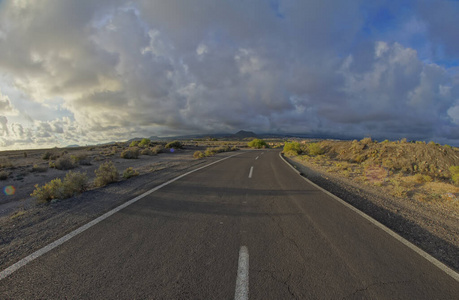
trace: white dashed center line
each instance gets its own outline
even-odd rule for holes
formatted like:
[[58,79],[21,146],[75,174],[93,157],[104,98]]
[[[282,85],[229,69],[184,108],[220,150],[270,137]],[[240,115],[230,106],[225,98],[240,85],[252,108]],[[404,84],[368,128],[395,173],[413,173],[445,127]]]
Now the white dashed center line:
[[242,246],[239,252],[238,269],[237,274],[235,294],[235,300],[248,300],[249,292],[249,255],[247,246]]
[[251,166],[250,171],[248,177],[248,178],[252,178],[253,170],[253,166]]
[[260,157],[258,156],[254,159],[256,160]]

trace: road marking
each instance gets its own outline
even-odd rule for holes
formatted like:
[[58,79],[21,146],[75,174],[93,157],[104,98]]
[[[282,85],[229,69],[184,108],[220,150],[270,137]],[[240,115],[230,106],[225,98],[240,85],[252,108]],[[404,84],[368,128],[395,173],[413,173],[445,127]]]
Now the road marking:
[[211,163],[188,172],[170,180],[138,196],[130,200],[108,212],[95,219],[71,232],[57,240],[38,250],[17,262],[0,272],[0,281],[13,273],[22,267],[39,257],[64,243],[79,234],[121,210],[150,194],[190,174],[203,169],[220,162],[235,156],[242,154],[243,153],[238,153]]
[[306,181],[313,186],[322,191],[334,199],[355,212],[363,217],[387,233],[406,246],[414,251],[434,265],[447,274],[455,280],[459,282],[459,274],[420,248],[410,242],[375,219],[366,214],[325,189],[319,186],[310,180],[300,175],[300,172],[292,165],[282,156],[282,152],[279,153],[280,158],[298,174]]
[[248,300],[249,292],[249,255],[247,246],[242,246],[239,252],[238,269],[237,274],[235,294],[235,300]]
[[248,177],[248,178],[252,178],[253,170],[253,166],[251,166],[250,171]]
[[258,156],[254,159],[256,160],[260,157]]

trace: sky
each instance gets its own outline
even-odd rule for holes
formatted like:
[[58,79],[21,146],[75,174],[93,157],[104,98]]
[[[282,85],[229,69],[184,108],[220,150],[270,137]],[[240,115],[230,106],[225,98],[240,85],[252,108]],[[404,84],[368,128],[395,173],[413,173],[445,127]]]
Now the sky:
[[382,139],[432,140],[444,144],[459,145],[459,1],[447,0],[371,0],[300,0],[141,0],[135,1],[99,0],[0,0],[0,150],[95,144],[140,137],[222,133],[234,133],[242,129],[262,133],[292,133],[343,137],[371,137]]

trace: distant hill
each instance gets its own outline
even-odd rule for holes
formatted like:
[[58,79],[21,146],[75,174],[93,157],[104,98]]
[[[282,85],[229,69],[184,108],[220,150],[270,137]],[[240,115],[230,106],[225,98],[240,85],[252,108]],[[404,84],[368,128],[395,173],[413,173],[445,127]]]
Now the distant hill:
[[240,138],[259,137],[258,136],[256,133],[249,131],[240,130],[240,131],[234,134],[233,133],[233,137]]

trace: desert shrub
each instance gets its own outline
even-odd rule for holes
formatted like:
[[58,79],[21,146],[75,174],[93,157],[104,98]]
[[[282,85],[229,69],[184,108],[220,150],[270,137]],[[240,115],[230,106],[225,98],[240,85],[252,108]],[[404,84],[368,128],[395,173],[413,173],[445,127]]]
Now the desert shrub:
[[263,148],[267,148],[267,145],[265,141],[261,139],[253,139],[252,141],[248,142],[248,147],[259,149]]
[[151,139],[144,138],[139,142],[138,146],[141,147],[149,147],[151,141],[149,140]]
[[165,151],[165,149],[162,145],[158,145],[156,146],[151,149],[155,155],[156,154],[161,153]]
[[132,141],[129,146],[130,147],[134,147],[139,146],[137,145],[141,142],[139,141]]
[[156,155],[156,154],[153,150],[149,148],[144,148],[146,149],[141,149],[143,150],[139,153],[142,155],[150,155],[148,156]]
[[80,154],[76,155],[71,155],[71,158],[75,165],[79,164],[80,165],[91,165],[91,162],[89,156],[85,154]]
[[37,183],[35,186],[35,190],[31,193],[31,196],[36,198],[40,202],[49,202],[54,199],[60,199],[62,194],[62,183],[61,179],[57,178],[53,180],[52,180],[41,187],[39,187]]
[[309,154],[310,155],[314,156],[323,154],[324,153],[324,149],[317,143],[309,143],[307,146],[307,150]]
[[428,175],[424,175],[417,173],[419,174],[414,175],[414,179],[416,183],[423,184],[423,183],[432,182],[432,177]]
[[373,142],[371,137],[366,137],[368,138],[363,138],[360,142],[363,144],[371,144]]
[[201,159],[205,157],[205,154],[201,151],[195,151],[193,155],[193,157],[197,159]]
[[47,166],[39,166],[38,164],[34,164],[32,168],[32,172],[45,172],[49,169],[48,168]]
[[139,149],[135,147],[131,147],[121,152],[121,158],[128,159],[137,159],[139,156]]
[[365,161],[366,160],[366,156],[364,155],[359,154],[355,156],[354,156],[352,160],[353,161],[357,163],[361,163]]
[[165,148],[169,148],[168,149],[172,148],[177,149],[181,149],[183,146],[181,142],[179,141],[174,141],[172,142],[171,142],[167,144],[166,144]]
[[447,144],[446,144],[445,143],[444,148],[451,149],[453,148],[449,145]]
[[86,173],[68,171],[66,175],[63,182],[64,195],[62,195],[66,198],[68,198],[86,191],[86,190],[88,186],[88,178]]
[[110,155],[115,155],[117,151],[118,147],[117,146],[113,146],[111,150]]
[[64,155],[56,160],[55,163],[55,168],[59,170],[67,170],[72,169],[76,167],[76,163],[75,162],[70,156],[66,155]]
[[207,148],[204,153],[205,156],[207,157],[215,155],[215,153],[212,148]]
[[455,184],[459,184],[459,166],[451,166],[449,169],[449,170],[451,174],[451,179]]
[[[218,153],[234,151],[238,150],[237,148],[235,149],[229,146],[223,146],[219,147],[210,147],[206,149],[204,153],[203,153],[200,151],[196,151],[194,155],[195,158],[201,158],[205,156],[212,156]],[[202,153],[203,156],[202,157],[200,156]],[[201,154],[199,154],[200,152]]]
[[43,160],[47,160],[50,159],[50,158],[52,154],[50,151],[46,151],[46,152],[42,154],[42,158]]
[[43,202],[49,202],[55,199],[64,199],[69,198],[82,192],[86,190],[87,184],[88,179],[86,173],[75,172],[69,171],[66,175],[63,181],[61,179],[57,178],[53,180],[41,187],[35,184],[35,189],[30,196],[37,198],[38,201]]
[[0,159],[0,168],[9,168],[13,167],[13,165],[9,159],[5,157],[1,158]]
[[115,182],[118,180],[119,176],[118,172],[113,162],[109,161],[100,165],[100,167],[96,170],[95,171],[96,177],[94,181],[94,184],[99,187],[101,187],[113,182]]
[[284,144],[283,153],[284,153],[288,155],[298,155],[303,153],[300,143],[296,142],[287,142]]
[[9,174],[7,171],[0,171],[0,180],[6,180],[8,178]]
[[125,170],[124,170],[123,174],[123,178],[128,179],[132,177],[140,175],[138,174],[140,173],[131,167],[130,167]]

